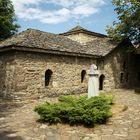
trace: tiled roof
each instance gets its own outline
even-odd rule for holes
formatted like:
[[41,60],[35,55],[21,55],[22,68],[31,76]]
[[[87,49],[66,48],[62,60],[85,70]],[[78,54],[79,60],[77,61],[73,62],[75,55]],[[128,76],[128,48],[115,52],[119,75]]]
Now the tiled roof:
[[108,38],[99,38],[90,42],[86,43],[86,45],[85,45],[88,51],[93,54],[98,54],[100,56],[104,56],[108,54],[114,49],[118,46],[118,43],[113,41]]
[[60,35],[44,32],[38,30],[30,29],[29,29],[16,35],[4,41],[0,42],[0,49],[5,48],[9,46],[16,46],[20,48],[24,48],[32,50],[35,49],[48,51],[52,51],[64,53],[69,53],[70,55],[74,54],[85,55],[88,57],[88,55],[95,57],[93,56],[95,56],[99,57],[107,55],[111,51],[119,45],[109,40],[110,39],[106,37],[100,38],[100,37],[96,40],[89,42],[84,45],[81,45],[81,44],[77,42],[67,38],[67,37]]

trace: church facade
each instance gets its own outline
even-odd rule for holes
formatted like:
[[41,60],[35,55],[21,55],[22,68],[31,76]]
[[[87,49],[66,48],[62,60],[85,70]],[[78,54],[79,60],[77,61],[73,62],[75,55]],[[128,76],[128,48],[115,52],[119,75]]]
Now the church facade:
[[0,78],[1,76],[0,85],[0,97],[8,99],[15,99],[19,100],[34,99],[46,97],[50,97],[62,95],[83,93],[87,92],[88,82],[88,70],[90,69],[90,65],[94,64],[98,67],[99,73],[99,90],[109,90],[119,88],[127,88],[133,87],[139,84],[139,80],[140,74],[137,70],[134,62],[136,58],[134,54],[129,50],[134,47],[129,41],[125,40],[119,43],[112,41],[105,35],[89,31],[77,25],[76,27],[65,33],[60,34],[56,34],[48,33],[33,29],[29,29],[2,42],[0,42]]

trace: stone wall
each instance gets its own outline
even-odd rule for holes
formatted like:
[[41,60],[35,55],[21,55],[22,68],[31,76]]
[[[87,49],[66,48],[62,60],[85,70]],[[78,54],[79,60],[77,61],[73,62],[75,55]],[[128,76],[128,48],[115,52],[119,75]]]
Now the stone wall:
[[14,76],[13,78],[14,74],[14,58],[15,60],[14,55],[14,53],[13,52],[10,52],[6,53],[1,53],[0,56],[0,97],[2,97],[7,99],[11,98],[11,95],[13,91],[13,86]]
[[[17,99],[37,98],[41,98],[47,96],[56,96],[62,94],[69,94],[87,92],[88,79],[88,75],[87,74],[83,83],[81,83],[81,71],[84,70],[89,70],[91,64],[96,64],[96,60],[87,58],[83,58],[77,57],[53,55],[36,53],[32,53],[16,52],[15,57],[14,74],[12,73],[14,77],[13,84],[14,94],[13,96]],[[52,84],[46,87],[45,86],[45,73],[47,69],[49,69],[53,72],[52,77]]]
[[96,38],[100,38],[95,36],[82,33],[79,33],[77,34],[68,35],[67,37],[82,44],[84,44],[91,41],[96,40],[98,39]]
[[[104,74],[103,75],[105,76],[104,83],[104,89],[107,90],[118,88],[127,88],[131,86],[133,82],[134,77],[133,76],[134,71],[133,70],[133,56],[128,52],[127,47],[128,46],[121,46],[117,48],[116,48],[112,53],[102,59],[101,59],[98,61],[99,65],[100,75]],[[121,80],[121,73],[123,74]],[[125,69],[124,67],[125,64]]]
[[[103,84],[103,90],[110,90],[115,88],[130,87],[136,85],[136,73],[138,73],[137,66],[134,65],[134,59],[132,54],[127,51],[126,47],[122,47],[115,49],[112,53],[105,57],[97,60],[96,59],[76,57],[77,56],[67,56],[36,53],[22,52],[18,51],[14,53],[15,52],[9,52],[1,54],[0,59],[0,70],[1,68],[0,75],[1,78],[0,83],[0,96],[9,99],[15,99],[20,100],[33,99],[42,98],[46,96],[56,96],[64,94],[70,94],[87,92],[88,80],[88,74],[86,74],[84,81],[81,84],[81,74],[82,70],[86,70],[86,73],[90,68],[90,64],[94,64],[98,65],[99,73],[100,71],[100,76],[104,74],[105,78]],[[48,69],[52,71],[52,77],[49,86],[45,86],[45,73]],[[123,74],[122,83],[120,80],[121,72]],[[124,71],[124,61],[126,66]]]

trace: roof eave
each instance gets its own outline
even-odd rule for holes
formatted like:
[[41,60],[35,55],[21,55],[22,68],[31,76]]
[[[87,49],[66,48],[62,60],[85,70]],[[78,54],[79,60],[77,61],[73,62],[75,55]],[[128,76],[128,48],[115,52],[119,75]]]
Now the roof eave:
[[11,46],[2,47],[0,48],[0,52],[4,52],[14,50],[14,51],[18,51],[33,52],[43,53],[50,54],[55,54],[59,55],[74,56],[80,57],[95,58],[99,58],[103,56],[94,55],[90,54],[82,53],[69,52],[65,51],[51,50],[47,49],[46,51],[46,49],[38,48],[34,48],[22,46],[14,45],[9,45]]

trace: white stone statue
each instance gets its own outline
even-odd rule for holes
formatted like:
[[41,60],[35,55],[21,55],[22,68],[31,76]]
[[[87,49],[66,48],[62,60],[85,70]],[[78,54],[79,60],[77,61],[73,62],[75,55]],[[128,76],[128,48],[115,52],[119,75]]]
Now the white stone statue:
[[97,70],[97,66],[94,64],[92,64],[90,68],[89,78],[88,87],[88,98],[96,96],[99,96],[99,71]]

